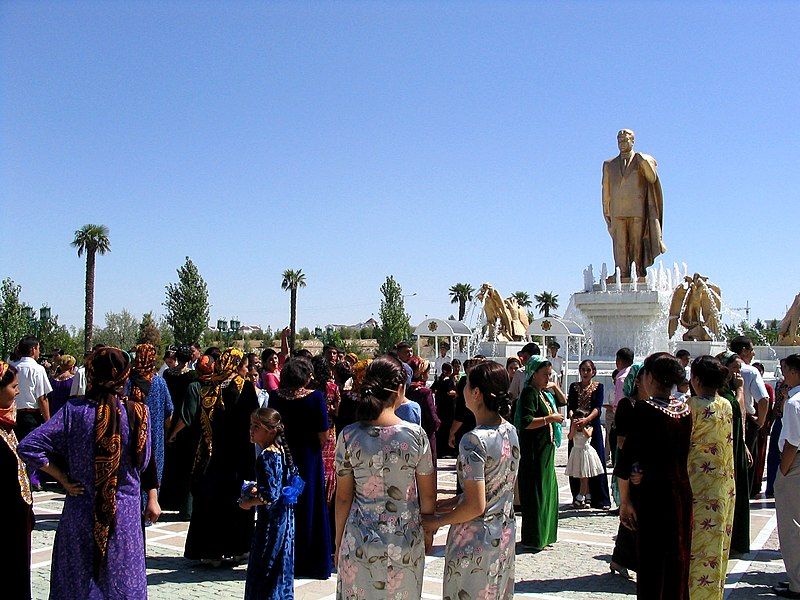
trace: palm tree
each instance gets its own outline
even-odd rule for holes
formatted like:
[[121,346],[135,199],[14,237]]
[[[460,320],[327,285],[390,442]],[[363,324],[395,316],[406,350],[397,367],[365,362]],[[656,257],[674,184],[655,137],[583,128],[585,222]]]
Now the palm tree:
[[290,323],[289,346],[290,350],[294,349],[296,330],[297,288],[306,287],[306,281],[305,276],[300,268],[298,271],[288,269],[283,272],[283,277],[281,285],[282,289],[290,291]]
[[95,275],[95,264],[96,254],[103,255],[110,251],[109,230],[105,225],[86,224],[76,231],[71,245],[76,248],[79,257],[86,253],[85,303],[84,351],[88,352],[92,345],[94,297]]
[[458,320],[462,321],[464,318],[466,310],[466,303],[474,298],[472,295],[475,290],[469,283],[457,283],[449,288],[451,303],[459,305],[458,315]]
[[533,296],[537,303],[536,308],[546,317],[550,317],[550,309],[554,310],[558,308],[558,295],[551,292],[544,291]]
[[510,295],[515,298],[520,307],[527,308],[532,305],[532,301],[530,297],[529,293],[522,291],[517,291]]

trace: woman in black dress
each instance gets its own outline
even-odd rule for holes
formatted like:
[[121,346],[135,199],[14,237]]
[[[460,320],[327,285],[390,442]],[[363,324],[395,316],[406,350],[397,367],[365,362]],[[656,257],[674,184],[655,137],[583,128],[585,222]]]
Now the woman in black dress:
[[17,453],[17,439],[13,430],[16,419],[15,398],[19,392],[19,388],[16,368],[0,360],[0,504],[3,508],[4,521],[3,532],[3,542],[0,546],[0,563],[4,567],[3,584],[5,592],[11,598],[31,598],[30,576],[31,550],[31,532],[34,520],[32,508],[32,495],[26,467]]
[[[604,397],[604,387],[602,383],[594,381],[597,371],[593,361],[587,359],[581,362],[579,366],[580,380],[572,383],[568,390],[567,404],[570,415],[579,409],[584,411],[589,415],[585,418],[580,420],[579,427],[587,426],[592,428],[591,445],[596,451],[599,457],[605,457],[604,437],[600,419]],[[603,473],[589,479],[589,494],[587,500],[592,508],[607,510],[611,507],[605,461],[601,459],[603,466]],[[580,488],[580,479],[570,477],[569,481],[574,504]],[[568,453],[572,451],[573,444],[570,440],[568,447]]]
[[[637,598],[644,600],[689,600],[688,581],[691,547],[692,496],[687,465],[692,431],[692,421],[689,406],[682,400],[670,398],[671,388],[685,379],[685,370],[676,358],[666,353],[656,353],[645,359],[643,381],[650,398],[636,402],[633,411],[634,426],[627,436],[614,471],[620,487],[620,518],[622,525],[638,532]],[[636,494],[631,494],[630,485],[636,486]]]

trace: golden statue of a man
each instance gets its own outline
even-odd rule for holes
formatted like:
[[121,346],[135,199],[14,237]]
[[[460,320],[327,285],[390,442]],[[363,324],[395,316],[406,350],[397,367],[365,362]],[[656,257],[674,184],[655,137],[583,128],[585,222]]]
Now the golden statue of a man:
[[635,137],[633,130],[623,129],[618,132],[617,141],[620,152],[618,156],[603,163],[602,192],[603,213],[612,239],[615,264],[620,270],[623,278],[631,278],[631,263],[636,263],[637,275],[642,276],[646,268],[652,265],[656,257],[666,251],[662,238],[663,210],[663,197],[655,159],[651,156],[633,151]]

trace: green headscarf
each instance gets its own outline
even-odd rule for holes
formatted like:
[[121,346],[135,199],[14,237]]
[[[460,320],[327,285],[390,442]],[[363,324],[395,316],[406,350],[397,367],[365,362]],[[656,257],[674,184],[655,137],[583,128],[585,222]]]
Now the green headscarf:
[[623,393],[625,397],[631,398],[634,390],[636,377],[643,366],[643,363],[636,363],[631,366],[629,372],[626,377],[623,384]]
[[[544,367],[552,364],[545,356],[537,355],[532,355],[525,364],[526,382],[526,386],[531,384],[532,377],[535,372]],[[553,433],[553,440],[556,447],[560,447],[562,440],[562,424],[553,422],[551,425]],[[554,397],[552,393],[546,390],[538,390],[543,397],[545,402],[548,402],[553,412],[557,412],[558,408]],[[519,410],[520,404],[518,401],[517,408]]]

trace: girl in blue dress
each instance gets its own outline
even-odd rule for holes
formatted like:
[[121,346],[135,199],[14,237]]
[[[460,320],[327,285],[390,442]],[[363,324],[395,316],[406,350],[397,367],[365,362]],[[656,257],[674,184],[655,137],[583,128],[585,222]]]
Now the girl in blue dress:
[[292,474],[296,472],[289,449],[283,438],[284,427],[279,413],[272,408],[262,407],[252,413],[250,424],[250,441],[262,449],[256,461],[256,482],[246,482],[239,505],[246,510],[256,507],[257,521],[253,536],[248,565],[244,600],[293,600],[295,522],[294,517],[293,501],[284,490]]

